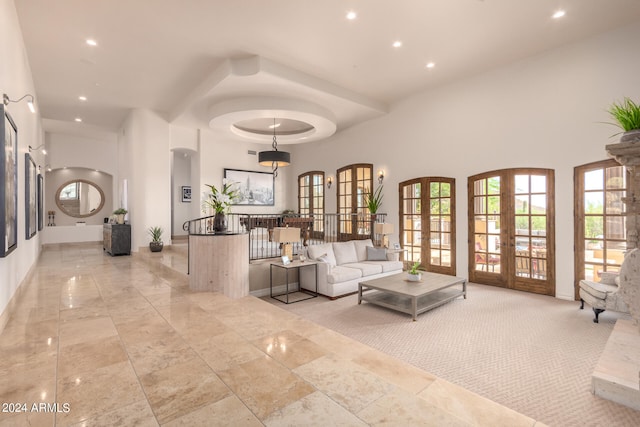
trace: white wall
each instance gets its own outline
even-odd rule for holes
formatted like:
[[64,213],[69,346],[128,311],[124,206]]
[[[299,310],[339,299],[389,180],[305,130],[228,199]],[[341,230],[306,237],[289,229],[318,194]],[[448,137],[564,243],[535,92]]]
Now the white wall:
[[[40,249],[40,232],[29,240],[25,240],[25,153],[28,153],[28,146],[37,147],[45,142],[39,114],[30,113],[24,100],[18,103],[11,103],[6,108],[18,128],[18,209],[17,248],[4,258],[0,258],[0,331],[7,319],[5,310],[19,286],[38,257]],[[36,95],[29,64],[14,4],[12,0],[1,0],[0,5],[0,50],[2,57],[0,64],[0,92],[5,93],[12,99],[17,99],[28,93]],[[39,152],[33,152],[32,156],[37,165],[45,166],[45,157]],[[36,109],[39,101],[36,96]]]
[[[375,171],[382,168],[386,171],[383,211],[389,213],[391,222],[398,223],[398,183],[411,178],[425,176],[444,176],[456,178],[457,198],[457,274],[467,277],[467,177],[481,172],[513,167],[537,167],[554,169],[556,182],[556,297],[573,300],[573,168],[578,165],[608,158],[603,146],[616,141],[609,138],[616,132],[615,128],[602,123],[608,121],[606,110],[612,101],[628,96],[639,100],[638,75],[640,68],[640,28],[628,27],[623,29],[545,53],[482,75],[444,87],[418,94],[394,105],[387,116],[353,127],[322,143],[299,146],[293,164],[294,175],[310,170],[319,169],[332,176],[340,166],[358,162],[373,162]],[[327,192],[327,212],[335,211],[335,186]],[[436,72],[446,72],[446,63],[442,65]],[[292,182],[290,198],[296,191]]]
[[[128,219],[132,227],[132,250],[137,252],[140,247],[147,246],[150,240],[147,230],[151,227],[158,226],[166,231],[171,230],[171,169],[170,132],[169,125],[164,118],[151,111],[143,109],[136,109],[131,112],[125,121],[119,143],[119,155],[121,172],[121,181],[117,184],[120,188],[124,179],[128,181],[128,192],[127,209],[129,210]],[[168,240],[171,236],[163,235],[163,240]]]

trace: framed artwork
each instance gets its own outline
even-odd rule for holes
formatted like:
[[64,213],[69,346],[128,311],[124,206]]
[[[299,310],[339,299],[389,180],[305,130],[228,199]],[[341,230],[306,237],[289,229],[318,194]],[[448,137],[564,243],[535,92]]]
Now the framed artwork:
[[38,226],[38,231],[42,230],[44,226],[44,215],[43,208],[44,192],[43,175],[38,173],[37,180],[37,204]]
[[37,183],[37,172],[35,162],[29,153],[25,153],[25,232],[27,240],[31,239],[37,232],[37,195],[36,191]]
[[0,175],[2,178],[2,183],[0,186],[0,230],[2,230],[2,240],[0,243],[0,257],[4,257],[16,249],[17,245],[17,132],[17,127],[8,112],[6,112],[4,104],[0,103],[0,110],[2,117],[2,123],[0,126],[0,132],[3,142],[0,154]]
[[262,206],[274,206],[274,181],[273,173],[230,169],[224,168],[224,177],[228,183],[234,183],[238,192],[238,196],[232,205],[247,206],[259,205]]
[[283,265],[287,265],[291,264],[291,261],[288,256],[285,255],[281,257]]
[[182,202],[188,203],[191,202],[191,187],[189,186],[183,186],[181,187],[182,197]]

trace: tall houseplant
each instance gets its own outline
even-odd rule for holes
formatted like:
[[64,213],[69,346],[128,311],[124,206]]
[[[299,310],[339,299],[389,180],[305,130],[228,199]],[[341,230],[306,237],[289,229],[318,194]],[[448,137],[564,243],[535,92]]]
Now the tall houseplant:
[[618,103],[614,102],[609,108],[608,112],[615,122],[613,124],[623,130],[620,142],[627,142],[640,141],[640,105],[636,104],[632,99],[626,97],[623,101]]
[[213,228],[215,232],[224,232],[227,228],[225,214],[229,212],[231,206],[238,195],[238,191],[235,187],[234,183],[230,183],[224,178],[222,187],[219,191],[214,185],[204,184],[209,187],[211,192],[208,194],[205,193],[205,197],[203,201],[203,208],[209,207],[213,209],[215,213],[214,217]]
[[364,202],[368,209],[371,214],[376,214],[381,205],[383,197],[382,189],[383,191],[383,185],[379,185],[377,189],[372,193],[367,189],[364,195]]

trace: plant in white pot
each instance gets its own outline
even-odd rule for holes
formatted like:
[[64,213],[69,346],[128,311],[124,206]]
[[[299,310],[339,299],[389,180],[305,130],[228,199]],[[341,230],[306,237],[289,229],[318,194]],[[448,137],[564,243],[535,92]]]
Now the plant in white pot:
[[419,260],[415,262],[414,263],[408,272],[407,276],[407,280],[410,281],[420,281],[421,279],[421,274],[419,270],[418,269],[420,265],[420,260]]
[[152,238],[152,240],[149,244],[150,250],[152,252],[161,252],[163,248],[163,242],[161,239],[163,231],[161,227],[156,226],[148,228],[148,232]]
[[620,143],[629,142],[640,142],[640,105],[637,104],[629,98],[625,98],[622,102],[618,103],[614,102],[609,109],[608,112],[615,122],[613,124],[623,130]]
[[127,210],[123,208],[119,208],[114,211],[113,214],[116,215],[116,220],[118,224],[124,224],[125,220],[125,216],[128,212]]

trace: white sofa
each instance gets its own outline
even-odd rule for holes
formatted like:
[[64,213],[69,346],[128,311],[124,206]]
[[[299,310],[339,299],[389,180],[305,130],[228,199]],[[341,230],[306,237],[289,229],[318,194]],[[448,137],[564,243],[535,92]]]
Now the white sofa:
[[[328,243],[317,245],[312,245],[307,248],[307,255],[311,259],[320,261],[317,267],[317,281],[319,293],[332,299],[357,292],[358,288],[358,283],[366,279],[373,279],[400,273],[402,271],[403,265],[397,253],[387,253],[373,246],[371,239],[342,242]],[[300,269],[300,284],[303,288],[315,291],[315,282],[313,278],[313,269]]]

